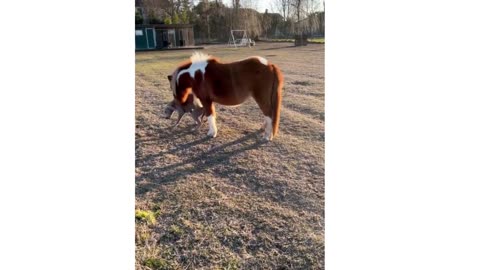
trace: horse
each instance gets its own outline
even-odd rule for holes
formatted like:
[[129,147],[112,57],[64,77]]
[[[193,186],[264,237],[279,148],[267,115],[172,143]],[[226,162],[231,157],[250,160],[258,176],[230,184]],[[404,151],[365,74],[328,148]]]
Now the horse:
[[188,60],[182,63],[167,77],[174,97],[181,104],[186,104],[189,94],[194,94],[201,102],[208,120],[209,130],[206,136],[217,137],[216,115],[214,103],[229,106],[236,106],[242,104],[250,97],[254,99],[264,115],[263,136],[264,140],[271,140],[278,134],[282,97],[283,75],[279,68],[262,57],[254,56],[234,62],[224,63],[211,55],[195,52]]

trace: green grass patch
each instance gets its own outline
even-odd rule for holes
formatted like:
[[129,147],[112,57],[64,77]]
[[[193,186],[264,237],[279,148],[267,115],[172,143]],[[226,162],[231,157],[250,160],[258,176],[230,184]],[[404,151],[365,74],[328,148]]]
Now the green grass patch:
[[151,236],[150,232],[146,231],[144,232],[138,233],[138,240],[142,242],[143,243],[147,241]]
[[[312,39],[308,39],[307,38],[308,42],[313,43],[324,44],[325,42],[325,38],[310,38]],[[272,39],[268,41],[279,42],[294,42],[294,39]]]
[[171,225],[170,228],[170,233],[175,236],[179,237],[183,235],[184,234],[184,230],[178,226],[176,225]]
[[311,38],[313,39],[308,39],[309,42],[316,43],[325,43],[325,38]]
[[152,269],[158,270],[162,270],[171,269],[171,265],[165,260],[160,258],[147,258],[144,263],[144,265]]
[[151,211],[140,210],[136,210],[135,212],[135,216],[136,220],[145,222],[148,224],[156,224],[156,216],[158,216],[158,213],[155,213]]
[[223,263],[223,265],[222,269],[225,270],[236,270],[240,269],[239,265],[239,261],[235,258],[231,258],[229,259]]

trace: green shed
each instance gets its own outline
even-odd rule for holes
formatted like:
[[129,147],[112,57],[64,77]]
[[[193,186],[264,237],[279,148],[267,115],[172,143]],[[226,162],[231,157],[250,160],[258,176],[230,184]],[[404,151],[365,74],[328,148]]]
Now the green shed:
[[193,25],[187,24],[159,24],[155,25],[136,25],[135,30],[135,34],[136,50],[150,50],[159,49],[178,48],[195,46],[194,42]]
[[139,50],[155,49],[156,45],[155,42],[155,33],[154,28],[148,28],[145,27],[141,28],[136,28],[135,31],[135,37],[136,49]]

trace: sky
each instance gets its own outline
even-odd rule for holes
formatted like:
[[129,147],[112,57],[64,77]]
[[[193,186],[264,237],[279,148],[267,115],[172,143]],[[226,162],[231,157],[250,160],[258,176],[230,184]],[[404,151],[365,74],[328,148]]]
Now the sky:
[[[272,12],[272,7],[274,2],[277,2],[274,0],[258,0],[257,2],[258,7],[255,9],[260,12],[265,12],[265,9],[268,9],[270,13],[275,13],[275,12],[279,13],[277,12],[279,11],[274,9]],[[323,4],[324,0],[318,0],[318,1],[320,4],[320,10],[323,10]]]
[[[260,0],[259,2],[258,0],[258,4],[257,11],[264,13],[265,9],[268,9],[271,14],[272,10],[272,6],[273,0]],[[273,12],[275,12],[274,10]]]
[[[265,11],[265,9],[268,9],[269,13],[278,13],[278,10],[272,10],[273,3],[277,2],[275,1],[277,0],[260,0],[256,1],[251,1],[253,2],[257,2],[256,5],[257,5],[256,10],[262,13],[266,12]],[[223,3],[230,7],[231,4],[231,0],[223,0]],[[320,4],[320,10],[323,10],[323,4]],[[323,0],[317,0],[321,3],[323,3],[325,1]],[[194,2],[199,2],[197,1],[196,1]]]

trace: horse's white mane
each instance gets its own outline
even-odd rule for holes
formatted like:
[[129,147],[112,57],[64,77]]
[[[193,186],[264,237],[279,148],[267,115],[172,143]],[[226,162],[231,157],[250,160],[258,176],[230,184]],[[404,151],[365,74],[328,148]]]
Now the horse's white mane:
[[195,51],[190,58],[191,62],[194,63],[205,61],[206,61],[211,58],[211,56],[200,52]]
[[191,63],[190,68],[179,71],[178,68],[173,72],[172,77],[175,79],[172,79],[171,84],[171,88],[174,96],[176,95],[175,88],[180,76],[185,73],[189,73],[192,78],[193,78],[196,71],[199,70],[204,74],[205,73],[205,69],[208,64],[207,61],[212,57],[209,55],[205,54],[201,52],[195,51],[190,58]]

